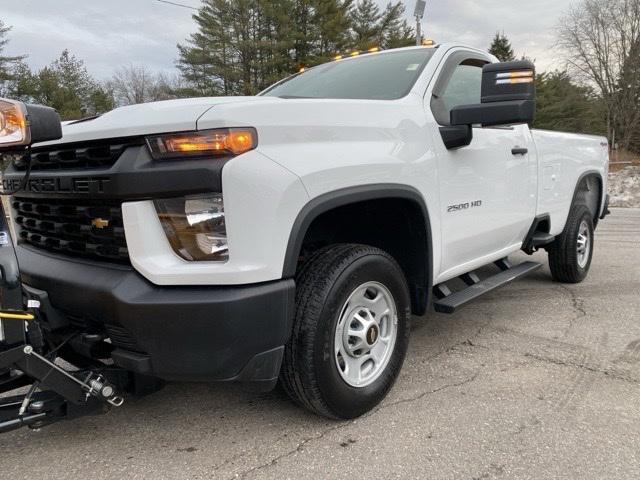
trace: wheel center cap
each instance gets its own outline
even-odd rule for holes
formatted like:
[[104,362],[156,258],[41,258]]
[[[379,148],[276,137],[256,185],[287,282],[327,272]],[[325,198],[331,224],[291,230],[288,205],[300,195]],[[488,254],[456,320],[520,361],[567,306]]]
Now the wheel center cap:
[[379,331],[377,326],[375,325],[371,325],[367,331],[366,336],[367,343],[371,346],[374,345],[377,340],[379,336]]

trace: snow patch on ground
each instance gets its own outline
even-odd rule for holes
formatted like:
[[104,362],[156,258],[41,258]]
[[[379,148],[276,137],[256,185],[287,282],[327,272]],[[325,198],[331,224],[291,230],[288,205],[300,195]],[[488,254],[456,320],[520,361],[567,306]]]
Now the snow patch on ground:
[[640,207],[640,166],[629,166],[617,172],[609,173],[609,183],[610,205],[614,207]]

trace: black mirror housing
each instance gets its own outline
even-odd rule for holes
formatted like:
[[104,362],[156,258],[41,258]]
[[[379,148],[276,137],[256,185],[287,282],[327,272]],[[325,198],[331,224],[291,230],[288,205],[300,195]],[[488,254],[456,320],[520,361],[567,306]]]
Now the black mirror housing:
[[507,62],[488,64],[483,67],[481,103],[488,103],[525,100],[528,101],[535,101],[535,67],[533,63],[529,61],[516,61],[512,62]]
[[59,139],[63,137],[61,120],[59,115],[55,109],[41,105],[27,104],[26,106],[29,125],[31,132],[31,144]]
[[455,126],[464,125],[478,125],[487,126],[508,125],[526,123],[533,121],[535,114],[535,65],[528,61],[516,61],[490,64],[484,65],[483,70],[481,104],[473,105],[464,105],[453,108],[451,112],[451,125]]

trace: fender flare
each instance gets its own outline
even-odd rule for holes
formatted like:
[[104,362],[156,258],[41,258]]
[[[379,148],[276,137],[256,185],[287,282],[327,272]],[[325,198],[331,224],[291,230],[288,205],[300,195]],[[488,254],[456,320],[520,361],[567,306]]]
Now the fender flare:
[[578,177],[576,184],[574,188],[574,193],[572,198],[571,207],[575,206],[579,191],[580,185],[584,179],[590,176],[594,176],[598,179],[600,188],[598,199],[598,209],[594,217],[594,227],[597,226],[598,220],[601,216],[604,205],[604,201],[606,194],[604,190],[605,186],[604,180],[600,171],[591,169],[584,172]]
[[418,205],[423,215],[426,229],[427,249],[427,263],[426,267],[427,289],[429,297],[433,284],[433,247],[430,217],[425,201],[419,191],[412,187],[398,184],[372,184],[341,189],[329,192],[314,198],[304,206],[294,221],[288,241],[283,268],[282,278],[294,278],[299,256],[305,236],[312,222],[320,215],[335,208],[369,200],[396,198],[412,201]]

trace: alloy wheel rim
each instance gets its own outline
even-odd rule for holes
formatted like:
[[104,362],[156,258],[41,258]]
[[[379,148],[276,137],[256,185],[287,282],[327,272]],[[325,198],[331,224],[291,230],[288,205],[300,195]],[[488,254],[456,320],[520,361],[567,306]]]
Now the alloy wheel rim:
[[378,282],[367,282],[356,288],[350,295],[341,310],[340,317],[335,331],[334,342],[334,355],[337,369],[343,380],[350,386],[360,388],[365,387],[376,381],[383,373],[391,358],[397,337],[398,323],[397,307],[391,293],[385,286]]
[[591,247],[591,237],[589,227],[586,221],[583,220],[579,226],[576,249],[577,255],[577,260],[578,264],[581,268],[585,268],[589,258]]

